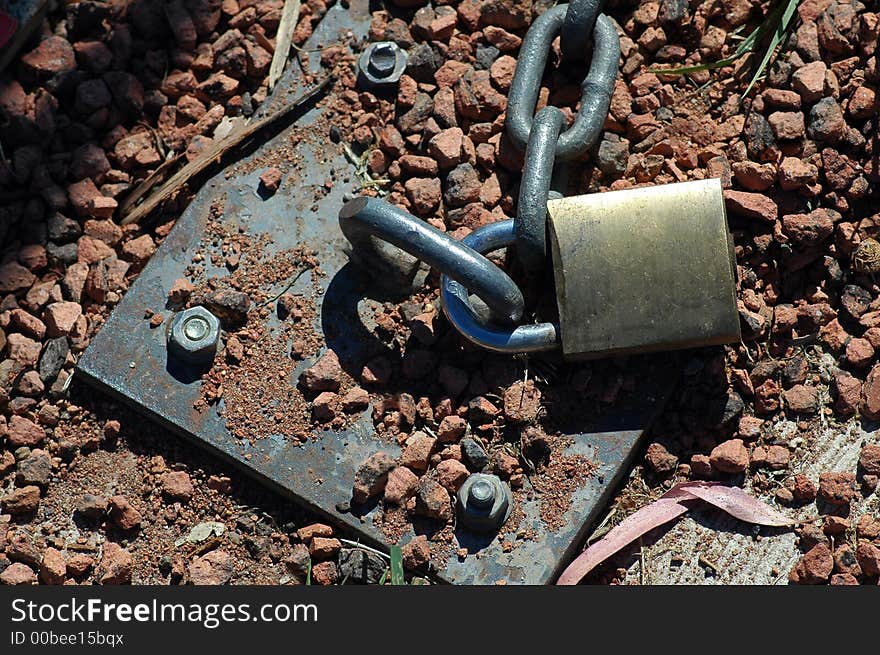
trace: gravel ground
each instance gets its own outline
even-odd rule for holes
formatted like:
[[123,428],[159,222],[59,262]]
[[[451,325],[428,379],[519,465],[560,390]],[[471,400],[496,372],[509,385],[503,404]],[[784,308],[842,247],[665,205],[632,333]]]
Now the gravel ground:
[[[0,405],[0,581],[11,584],[224,583],[302,583],[310,569],[313,584],[379,580],[386,565],[380,556],[348,547],[330,528],[115,405],[66,384],[73,365],[196,190],[184,190],[141,226],[119,227],[119,206],[133,187],[173,153],[193,159],[240,117],[249,117],[262,102],[282,2],[239,0],[75,2],[49,15],[39,35],[0,78]],[[880,521],[877,498],[880,450],[874,430],[880,415],[880,301],[874,275],[880,268],[878,193],[880,171],[877,4],[823,0],[800,2],[796,31],[786,50],[746,99],[747,63],[681,77],[648,70],[665,66],[714,62],[733,51],[738,28],[750,29],[766,14],[767,2],[608,2],[621,33],[622,65],[602,139],[576,182],[579,193],[713,177],[721,178],[736,247],[743,344],[689,353],[684,377],[630,481],[615,500],[606,527],[684,478],[713,478],[745,483],[755,494],[816,521],[805,523],[790,544],[804,552],[779,561],[778,578],[798,583],[876,584],[880,568]],[[393,102],[353,90],[352,61],[345,44],[327,44],[319,58],[338,82],[329,99],[334,122],[327,136],[363,155],[369,193],[388,192],[388,199],[457,236],[513,214],[522,159],[503,133],[506,98],[525,28],[549,3],[526,0],[470,0],[439,4],[400,0],[374,13],[370,38],[393,40],[410,52],[410,65]],[[530,456],[505,443],[552,443],[554,375],[537,375],[526,385],[476,359],[451,367],[428,355],[449,331],[435,311],[436,282],[399,308],[387,306],[376,321],[388,341],[400,343],[401,362],[372,363],[358,379],[321,389],[333,362],[325,360],[301,380],[314,422],[332,422],[369,396],[374,402],[394,371],[408,379],[437,378],[407,399],[373,406],[377,429],[405,446],[403,461],[384,464],[404,511],[446,522],[451,497],[467,466],[470,432],[497,446],[489,466],[515,485],[546,451]],[[625,368],[607,362],[567,369],[564,384],[591,402],[610,404],[627,389]],[[576,80],[558,71],[547,75],[539,102],[559,105],[571,119],[579,94]],[[627,572],[629,552],[594,574],[593,582],[648,582]],[[327,6],[315,0],[304,3],[293,43],[302,45]],[[852,436],[852,457],[824,458],[829,431]],[[422,565],[430,552],[420,539],[405,552],[408,564]],[[360,494],[389,496],[388,486],[359,476]],[[714,561],[711,551],[694,548],[683,556]],[[440,442],[416,427],[444,426]],[[269,193],[280,177],[270,169],[262,182]]]

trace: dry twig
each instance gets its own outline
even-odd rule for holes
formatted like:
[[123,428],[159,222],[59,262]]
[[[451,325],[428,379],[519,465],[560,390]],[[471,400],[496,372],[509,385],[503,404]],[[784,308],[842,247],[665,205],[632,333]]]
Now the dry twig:
[[268,90],[271,92],[282,74],[287,62],[293,34],[298,22],[301,4],[300,0],[285,0],[279,25],[277,30],[276,43],[268,77]]
[[121,221],[121,226],[138,222],[171,197],[190,179],[203,171],[211,164],[260,130],[274,123],[297,109],[320,93],[332,79],[327,77],[279,111],[254,122],[237,127],[223,139],[216,142],[197,159],[188,163],[170,178],[141,204],[130,211]]
[[180,160],[183,156],[183,153],[179,153],[166,160],[135,187],[128,195],[120,208],[120,215],[125,216],[132,210],[139,200],[158,184],[165,180],[167,174]]

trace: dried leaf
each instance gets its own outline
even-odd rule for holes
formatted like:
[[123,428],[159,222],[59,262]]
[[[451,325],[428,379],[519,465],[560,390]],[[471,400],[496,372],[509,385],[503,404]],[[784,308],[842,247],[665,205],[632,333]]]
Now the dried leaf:
[[558,585],[575,585],[595,567],[646,533],[684,514],[694,505],[694,501],[702,500],[722,510],[739,519],[750,523],[775,527],[791,526],[795,523],[769,506],[749,495],[741,488],[728,486],[719,482],[688,482],[677,484],[657,500],[635,512],[610,531],[601,539],[584,550],[563,572],[557,581]]
[[688,483],[680,487],[697,497],[723,510],[736,518],[749,523],[774,527],[792,526],[795,522],[766,504],[749,495],[741,488],[708,483]]
[[558,585],[575,585],[591,570],[611,556],[651,530],[658,527],[687,512],[689,508],[688,501],[696,500],[694,496],[680,489],[680,485],[674,487],[660,498],[629,516],[607,533],[602,539],[591,545],[568,566],[557,581]]

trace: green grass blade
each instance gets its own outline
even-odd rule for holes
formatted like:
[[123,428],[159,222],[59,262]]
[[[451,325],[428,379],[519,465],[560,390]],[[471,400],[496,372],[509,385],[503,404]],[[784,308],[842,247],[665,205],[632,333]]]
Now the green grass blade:
[[659,68],[649,68],[648,72],[659,74],[687,74],[691,73],[717,69],[732,64],[739,56],[732,56],[727,58],[714,62],[676,68],[665,69]]
[[742,40],[732,55],[717,61],[690,66],[668,69],[661,69],[651,68],[648,72],[670,74],[685,74],[717,69],[733,64],[736,60],[754,49],[755,45],[769,28],[770,25],[775,24],[779,8],[775,8],[758,27]]
[[[780,2],[768,14],[760,25],[742,41],[735,52],[738,57],[754,50],[757,45],[768,32],[775,29],[779,21],[781,14],[786,7],[786,3]],[[796,4],[801,0],[787,0]]]
[[406,585],[405,581],[402,560],[402,552],[400,547],[396,546],[391,546],[390,551],[391,585]]
[[763,73],[780,43],[786,38],[791,22],[800,0],[788,0],[787,4],[780,5],[780,9],[784,8],[784,11],[761,61],[757,68],[755,73],[746,89],[742,95],[743,98],[748,94]]
[[762,60],[744,95],[749,92],[768,64],[778,46],[784,39],[792,22],[796,9],[802,0],[783,0],[778,1],[759,26],[741,40],[733,54],[718,61],[685,67],[665,69],[650,68],[649,72],[655,73],[679,75],[712,70],[730,65],[742,56],[755,51],[767,35],[772,33],[772,37],[768,48],[764,53]]
[[311,584],[312,562],[309,560],[306,577],[305,584],[306,586],[310,586]]

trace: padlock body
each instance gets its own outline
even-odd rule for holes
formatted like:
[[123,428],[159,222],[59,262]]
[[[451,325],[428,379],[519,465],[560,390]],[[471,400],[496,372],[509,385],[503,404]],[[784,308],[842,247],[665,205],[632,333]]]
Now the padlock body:
[[563,355],[570,360],[725,344],[740,341],[740,326],[736,302],[735,263],[720,181],[712,179],[562,198],[548,202],[549,234],[557,295]]

